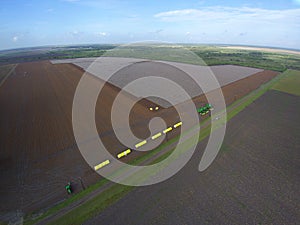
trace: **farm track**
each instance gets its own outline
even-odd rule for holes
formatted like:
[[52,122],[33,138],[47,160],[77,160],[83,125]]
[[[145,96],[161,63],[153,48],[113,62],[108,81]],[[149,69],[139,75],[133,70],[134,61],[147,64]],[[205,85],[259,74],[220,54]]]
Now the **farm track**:
[[[45,60],[44,62],[22,63],[17,66],[14,74],[8,77],[0,89],[0,105],[4,106],[0,116],[0,155],[1,179],[3,183],[0,189],[0,200],[8,204],[0,206],[0,213],[5,212],[20,210],[26,213],[50,206],[66,198],[64,186],[67,181],[73,181],[75,192],[82,190],[77,178],[82,177],[86,187],[94,183],[101,178],[85,162],[77,148],[73,134],[71,121],[72,103],[74,92],[83,72],[74,66],[69,64],[54,65]],[[108,84],[100,95],[99,101],[96,108],[96,123],[100,136],[114,155],[125,147],[117,141],[111,130],[111,126],[107,117],[110,113],[110,106],[120,89]],[[147,108],[147,100],[135,105],[130,119],[134,126],[134,133],[141,138],[147,137],[150,133],[145,127],[153,116],[160,116],[166,120],[168,124],[174,124],[179,118],[172,108],[162,110],[153,115]],[[227,104],[241,97],[276,75],[276,73],[269,71],[265,71],[224,87]],[[195,98],[196,105],[204,102],[204,97]],[[126,160],[132,160],[135,154],[130,154]],[[250,87],[243,92],[237,91],[244,87]],[[134,101],[134,96],[128,96],[128,101]],[[236,91],[231,93],[230,86]]]

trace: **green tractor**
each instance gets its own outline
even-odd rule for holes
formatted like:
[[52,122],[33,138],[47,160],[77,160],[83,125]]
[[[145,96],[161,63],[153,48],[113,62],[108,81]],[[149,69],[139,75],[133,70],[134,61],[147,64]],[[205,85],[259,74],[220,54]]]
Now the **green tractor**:
[[69,181],[65,187],[66,190],[68,194],[72,194],[72,189],[71,184]]
[[209,113],[209,111],[213,110],[212,106],[210,106],[212,105],[208,103],[203,106],[197,109],[197,112],[201,114],[200,115],[204,116],[205,115]]

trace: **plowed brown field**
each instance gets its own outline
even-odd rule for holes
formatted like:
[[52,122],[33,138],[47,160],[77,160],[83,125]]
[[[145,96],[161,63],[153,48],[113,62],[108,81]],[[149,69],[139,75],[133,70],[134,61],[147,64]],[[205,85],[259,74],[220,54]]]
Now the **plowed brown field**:
[[[17,66],[14,73],[10,75],[0,89],[0,177],[1,181],[0,192],[0,201],[6,203],[0,205],[0,213],[20,210],[28,212],[50,206],[57,202],[67,198],[64,186],[68,181],[72,181],[75,192],[82,190],[79,179],[87,186],[101,179],[87,164],[82,157],[77,147],[72,128],[72,103],[76,87],[83,73],[82,69],[70,64],[58,64],[54,65],[47,61],[42,62],[22,63]],[[114,154],[125,148],[116,138],[110,123],[110,110],[115,97],[118,93],[119,89],[107,83],[100,95],[96,108],[96,114],[95,119],[100,137],[110,151]],[[163,109],[155,113],[148,110],[148,106],[153,103],[144,100],[136,104],[132,110],[130,120],[135,134],[141,138],[149,137],[148,122],[153,116],[160,116],[165,119],[167,124],[175,124],[178,120],[178,116],[173,108]],[[222,88],[224,93],[226,103],[229,104],[238,99],[278,74],[271,71],[264,71],[228,85]],[[205,96],[194,98],[197,105],[205,101]],[[128,94],[126,101],[136,101],[135,97]],[[126,160],[129,160],[136,155],[131,154]],[[96,82],[104,82],[100,80]]]

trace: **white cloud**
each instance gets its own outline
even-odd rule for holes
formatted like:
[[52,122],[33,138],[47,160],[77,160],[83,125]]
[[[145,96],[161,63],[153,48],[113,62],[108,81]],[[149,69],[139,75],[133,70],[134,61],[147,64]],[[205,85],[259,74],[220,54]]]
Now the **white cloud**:
[[81,39],[83,37],[84,33],[84,32],[76,30],[75,30],[71,32],[70,33],[71,37],[77,39]]
[[105,32],[100,32],[99,35],[102,36],[107,36],[107,33]]
[[[162,22],[169,23],[169,32],[176,36],[182,35],[181,30],[185,30],[192,31],[193,40],[199,42],[204,43],[208,42],[213,43],[230,43],[251,44],[271,46],[283,46],[295,48],[299,48],[300,38],[300,8],[293,9],[277,10],[263,9],[259,8],[243,7],[240,8],[216,6],[217,7],[202,7],[198,9],[186,9],[162,12],[155,14],[154,17]],[[185,37],[189,36],[186,32]]]
[[218,6],[216,7],[207,7],[199,9],[188,9],[169,11],[159,13],[154,15],[155,18],[159,18],[163,21],[171,22],[186,21],[212,21],[210,22],[219,21],[246,21],[250,22],[253,21],[268,22],[275,23],[279,21],[293,22],[299,24],[300,22],[300,9],[275,10],[271,10],[258,8],[242,7],[243,8],[225,7]]
[[80,32],[76,30],[74,31],[72,31],[71,34],[74,35],[78,35]]
[[13,42],[17,42],[19,39],[19,37],[17,36],[15,36],[12,38]]

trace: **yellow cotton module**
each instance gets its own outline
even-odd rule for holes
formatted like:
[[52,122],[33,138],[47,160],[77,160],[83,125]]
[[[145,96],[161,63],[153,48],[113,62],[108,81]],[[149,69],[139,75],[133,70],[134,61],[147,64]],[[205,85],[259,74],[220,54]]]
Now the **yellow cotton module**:
[[175,128],[176,128],[182,125],[182,122],[179,122],[175,124],[174,127]]
[[165,134],[173,129],[171,128],[173,127],[170,127],[164,130],[163,131],[164,135]]
[[162,135],[161,133],[162,132],[158,133],[152,136],[151,138],[152,140],[156,139]]
[[135,145],[136,148],[140,147],[146,144],[148,142],[145,140]]
[[128,149],[127,150],[122,152],[117,155],[117,158],[121,158],[125,156],[126,156],[132,152],[130,151],[132,150]]
[[109,164],[111,162],[108,160],[107,160],[103,161],[103,162],[99,164],[94,167],[95,170],[98,170],[105,166]]

